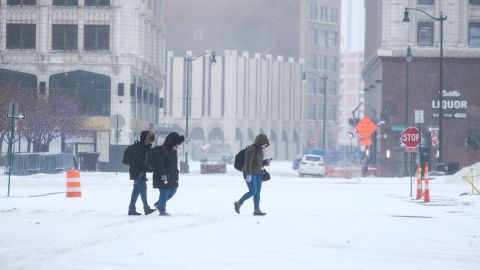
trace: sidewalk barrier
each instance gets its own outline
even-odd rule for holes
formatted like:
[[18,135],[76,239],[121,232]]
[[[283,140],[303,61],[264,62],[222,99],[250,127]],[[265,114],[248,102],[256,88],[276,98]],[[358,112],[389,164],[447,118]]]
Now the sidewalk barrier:
[[429,171],[428,162],[426,162],[425,165],[424,182],[425,180],[424,195],[424,202],[430,202],[429,184]]
[[422,198],[422,191],[421,174],[421,167],[419,163],[418,165],[416,174],[417,182],[417,192],[416,199],[419,200]]
[[[476,186],[478,186],[479,185],[474,182],[480,183],[480,174],[478,174],[474,172],[475,170],[472,166],[467,174],[462,176],[463,180],[468,183],[471,187],[471,194],[474,195],[480,195],[480,188]],[[480,171],[480,170],[476,170],[479,171]]]
[[67,177],[66,190],[67,188],[66,196],[67,198],[80,197],[81,197],[81,189],[80,176],[80,172],[76,170],[68,170],[67,173]]

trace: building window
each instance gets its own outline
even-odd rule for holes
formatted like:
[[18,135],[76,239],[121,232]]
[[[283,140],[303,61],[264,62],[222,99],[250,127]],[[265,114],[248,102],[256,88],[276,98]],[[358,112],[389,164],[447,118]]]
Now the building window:
[[117,93],[118,96],[124,96],[124,83],[118,83],[117,90],[118,90]]
[[473,47],[478,48],[480,47],[480,22],[476,22],[478,23],[470,23],[469,28],[469,47]]
[[53,6],[78,6],[78,0],[53,0]]
[[130,85],[130,97],[135,98],[135,85],[136,84],[132,83]]
[[321,69],[326,70],[327,68],[327,56],[325,55],[320,55],[319,58],[319,69]]
[[6,49],[36,49],[36,24],[7,24]]
[[52,25],[52,50],[77,50],[78,33],[78,29],[77,25]]
[[318,41],[317,34],[317,30],[312,28],[310,28],[308,32],[308,35],[309,43],[315,45],[317,44],[317,39]]
[[337,46],[338,42],[338,36],[337,32],[333,31],[329,31],[327,32],[328,34],[328,46],[335,47]]
[[23,6],[30,5],[34,5],[38,4],[36,2],[38,1],[34,0],[8,0],[7,3],[8,6],[12,6],[25,5]]
[[317,3],[311,3],[310,6],[310,19],[313,20],[317,20],[318,18],[318,7]]
[[418,22],[417,27],[417,40],[418,46],[433,46],[433,22]]
[[336,120],[336,106],[334,105],[327,105],[327,120],[334,121]]
[[338,20],[338,14],[337,14],[338,12],[336,8],[331,8],[330,11],[330,16],[329,21],[333,23],[336,23]]
[[334,80],[329,80],[328,83],[328,95],[334,95],[335,97],[337,90],[337,82]]
[[471,5],[480,5],[480,0],[470,0],[469,3]]
[[322,77],[320,87],[320,91],[319,93],[323,95],[325,94],[325,88],[328,87],[328,78],[327,81],[324,77],[323,79]]
[[418,0],[418,4],[421,5],[432,5],[434,4],[434,0]]
[[84,30],[84,50],[109,50],[109,25],[85,25]]
[[308,104],[307,109],[307,119],[311,120],[315,120],[316,112],[315,104]]
[[321,7],[320,20],[324,22],[327,21],[328,21],[328,8],[326,7],[321,6],[323,7]]
[[306,64],[308,68],[313,69],[317,69],[317,55],[314,53],[309,53],[308,55],[307,62]]
[[336,71],[337,69],[337,57],[333,56],[329,56],[328,59],[328,69],[332,71]]
[[85,4],[83,5],[88,6],[110,6],[110,0],[85,0]]

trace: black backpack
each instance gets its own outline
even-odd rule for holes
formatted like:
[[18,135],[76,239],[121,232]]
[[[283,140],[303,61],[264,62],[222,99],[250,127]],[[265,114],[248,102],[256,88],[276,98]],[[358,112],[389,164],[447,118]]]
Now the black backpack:
[[245,153],[246,149],[247,149],[252,146],[247,146],[247,147],[241,150],[235,155],[234,162],[234,168],[238,170],[239,171],[243,171],[243,169],[245,161]]
[[134,151],[134,144],[133,144],[131,145],[130,145],[125,149],[123,154],[122,163],[126,165],[131,166],[132,160],[132,154]]

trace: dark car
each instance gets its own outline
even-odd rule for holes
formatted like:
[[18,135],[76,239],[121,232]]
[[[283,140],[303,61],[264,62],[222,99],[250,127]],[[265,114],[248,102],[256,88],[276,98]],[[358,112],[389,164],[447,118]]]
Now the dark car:
[[214,173],[225,174],[226,172],[226,163],[221,155],[210,155],[201,160],[200,171],[201,174],[216,174]]
[[300,163],[302,159],[302,155],[297,155],[297,157],[293,160],[292,165],[292,169],[297,170],[298,170]]

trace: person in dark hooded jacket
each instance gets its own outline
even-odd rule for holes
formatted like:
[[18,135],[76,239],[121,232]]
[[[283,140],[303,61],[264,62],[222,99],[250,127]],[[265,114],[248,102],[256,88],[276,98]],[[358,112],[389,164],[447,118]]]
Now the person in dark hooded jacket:
[[140,141],[137,141],[134,143],[130,158],[131,162],[129,169],[130,180],[134,180],[133,189],[130,202],[129,207],[128,215],[142,215],[136,211],[136,202],[140,194],[140,198],[141,197],[145,214],[146,215],[150,214],[155,211],[155,209],[151,209],[148,204],[147,199],[147,189],[146,180],[147,182],[146,173],[145,158],[146,154],[151,147],[152,143],[155,139],[155,135],[153,132],[146,130],[148,131],[142,131],[140,137]]
[[177,191],[179,178],[177,150],[178,146],[184,142],[184,137],[175,132],[173,132],[168,134],[162,146],[153,147],[150,157],[152,159],[153,171],[153,188],[157,188],[160,192],[158,201],[154,204],[159,211],[161,216],[166,216],[170,215],[166,211],[166,202],[171,199]]
[[263,166],[268,166],[271,159],[263,159],[264,155],[263,154],[264,149],[269,146],[269,142],[268,137],[264,134],[260,134],[256,136],[254,144],[249,147],[245,151],[245,158],[243,170],[243,175],[246,182],[248,188],[248,192],[243,195],[238,201],[234,202],[234,208],[236,213],[240,214],[240,208],[244,202],[251,197],[253,197],[254,206],[254,210],[253,215],[262,216],[266,214],[260,210],[260,196],[262,184],[263,178],[262,180],[261,171]]

